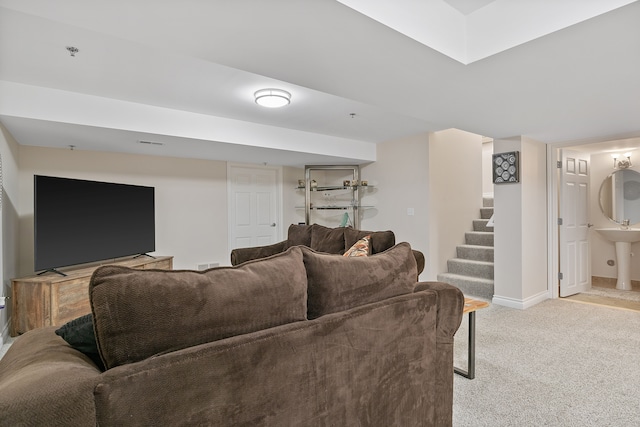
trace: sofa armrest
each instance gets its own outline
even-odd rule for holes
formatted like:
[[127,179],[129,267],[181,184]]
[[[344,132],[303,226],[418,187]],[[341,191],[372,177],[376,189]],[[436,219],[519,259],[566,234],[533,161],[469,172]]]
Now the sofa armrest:
[[289,241],[285,240],[274,244],[264,246],[241,248],[236,248],[231,251],[231,264],[234,266],[250,260],[263,258],[283,252],[289,247]]
[[56,326],[31,330],[17,338],[0,362],[0,426],[34,425],[65,426],[95,425],[95,411],[93,390],[101,375],[101,371],[87,356],[72,348],[60,337],[55,334]]
[[464,306],[464,296],[460,289],[454,286],[441,282],[419,282],[416,286],[414,290],[416,292],[424,290],[434,290],[438,295],[438,313],[437,320],[438,342],[453,342],[453,338],[461,323]]
[[417,263],[417,272],[418,276],[423,272],[425,265],[425,258],[424,254],[420,251],[413,249],[412,251]]
[[460,325],[462,320],[464,305],[464,295],[457,287],[441,282],[419,282],[415,288],[415,292],[427,290],[435,291],[438,295],[436,336],[437,342],[437,352],[436,386],[440,393],[436,398],[436,425],[452,425],[453,375],[453,356],[454,336]]

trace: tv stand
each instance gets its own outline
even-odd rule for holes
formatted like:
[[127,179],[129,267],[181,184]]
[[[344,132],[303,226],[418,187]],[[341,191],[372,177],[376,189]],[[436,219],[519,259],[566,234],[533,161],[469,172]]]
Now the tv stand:
[[48,269],[41,272],[36,275],[40,276],[43,275],[49,272],[52,272],[60,275],[64,277],[65,277],[68,275],[54,268],[52,269]]
[[88,289],[91,277],[94,271],[102,265],[117,265],[140,269],[173,269],[173,256],[159,256],[153,259],[147,258],[131,258],[107,261],[92,266],[66,270],[63,276],[55,275],[36,275],[12,280],[12,311],[10,335],[15,336],[22,334],[32,329],[48,326],[60,326],[71,320],[91,312]]

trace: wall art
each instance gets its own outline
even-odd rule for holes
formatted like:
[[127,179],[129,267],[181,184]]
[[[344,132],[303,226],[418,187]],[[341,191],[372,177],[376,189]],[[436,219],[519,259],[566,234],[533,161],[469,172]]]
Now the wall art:
[[519,151],[514,151],[512,152],[508,152],[496,154],[493,154],[493,184],[515,183],[519,182]]

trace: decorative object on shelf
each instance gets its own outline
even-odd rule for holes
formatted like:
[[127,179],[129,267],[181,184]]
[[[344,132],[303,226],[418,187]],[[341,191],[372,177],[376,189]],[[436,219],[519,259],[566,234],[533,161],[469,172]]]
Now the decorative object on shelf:
[[519,182],[519,151],[514,151],[512,152],[508,152],[496,154],[493,155],[493,184],[514,183]]
[[361,186],[368,186],[368,181],[366,180],[362,180],[360,183]]
[[348,212],[345,212],[343,215],[342,220],[340,224],[340,227],[345,227],[351,223],[350,218]]
[[351,185],[351,181],[349,180],[344,180],[343,182],[343,186],[346,187],[352,186]]
[[317,188],[318,186],[317,181],[315,180],[311,180],[310,183],[310,188]]
[[613,159],[613,168],[616,169],[626,169],[632,166],[631,159],[631,152],[628,152],[623,155],[624,158],[621,158],[619,153],[615,153],[611,155]]
[[298,182],[298,187],[300,188],[304,188],[305,186],[305,180],[303,179],[299,179]]
[[255,101],[258,105],[269,108],[279,108],[287,105],[290,103],[291,95],[289,92],[279,89],[271,88],[258,90],[254,93]]

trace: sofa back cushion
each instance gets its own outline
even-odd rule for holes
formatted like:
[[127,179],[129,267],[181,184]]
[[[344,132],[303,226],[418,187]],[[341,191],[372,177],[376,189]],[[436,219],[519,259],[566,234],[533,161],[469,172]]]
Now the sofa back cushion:
[[288,242],[290,246],[302,245],[310,247],[311,243],[311,237],[313,225],[305,225],[291,224],[288,229]]
[[356,242],[366,236],[370,236],[370,252],[373,254],[385,251],[395,245],[395,236],[393,232],[389,230],[385,231],[367,231],[350,228],[345,228],[344,231],[345,247],[348,248],[352,247]]
[[416,261],[409,244],[405,242],[397,245],[384,252],[366,257],[347,257],[330,254],[320,253],[306,247],[302,247],[304,262],[307,273],[308,290],[307,313],[309,319],[344,310],[357,306],[382,300],[387,298],[412,292],[417,282],[417,270]]
[[307,284],[301,249],[294,247],[282,253],[266,258],[248,262],[236,267],[220,267],[203,271],[169,270],[136,270],[119,266],[105,266],[97,269],[91,279],[89,292],[97,344],[106,368],[139,361],[154,355],[292,322],[306,319]]
[[311,248],[319,252],[334,254],[343,254],[345,251],[345,246],[344,233],[346,228],[342,227],[332,228],[327,227],[317,224],[313,224],[311,231]]

